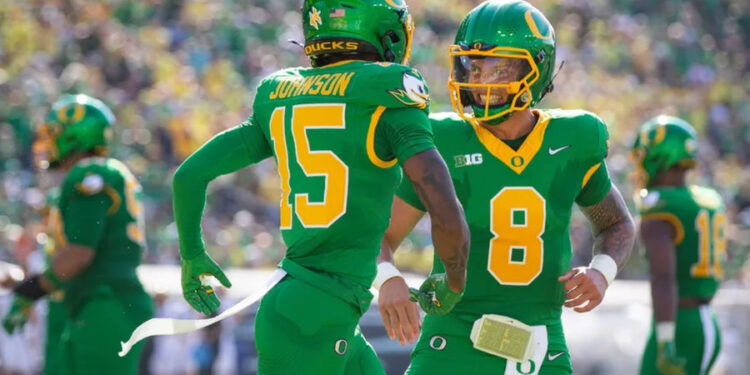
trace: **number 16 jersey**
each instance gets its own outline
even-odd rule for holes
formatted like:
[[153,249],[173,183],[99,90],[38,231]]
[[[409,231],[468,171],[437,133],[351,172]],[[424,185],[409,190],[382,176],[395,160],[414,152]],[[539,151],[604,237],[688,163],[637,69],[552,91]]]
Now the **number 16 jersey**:
[[[584,206],[596,204],[609,192],[611,185],[604,161],[607,151],[608,134],[605,126],[599,118],[585,111],[552,110],[546,111],[533,110],[539,120],[516,151],[480,125],[464,121],[454,114],[440,114],[431,116],[436,146],[447,164],[470,229],[471,243],[464,297],[454,309],[455,313],[479,316],[490,313],[508,316],[531,325],[547,324],[559,319],[564,298],[563,284],[556,279],[570,268],[571,248],[569,233],[571,211],[574,203]],[[406,202],[424,212],[424,208],[408,181],[404,181],[396,194]],[[435,257],[432,272],[443,272],[443,266]]]

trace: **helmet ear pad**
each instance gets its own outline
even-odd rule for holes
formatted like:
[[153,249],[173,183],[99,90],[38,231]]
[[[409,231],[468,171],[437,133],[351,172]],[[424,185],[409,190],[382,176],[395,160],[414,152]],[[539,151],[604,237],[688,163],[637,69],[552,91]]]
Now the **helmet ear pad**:
[[396,59],[396,53],[394,52],[395,44],[401,40],[396,33],[392,30],[387,30],[381,38],[381,45],[384,52],[384,56],[383,57],[386,62],[394,62]]

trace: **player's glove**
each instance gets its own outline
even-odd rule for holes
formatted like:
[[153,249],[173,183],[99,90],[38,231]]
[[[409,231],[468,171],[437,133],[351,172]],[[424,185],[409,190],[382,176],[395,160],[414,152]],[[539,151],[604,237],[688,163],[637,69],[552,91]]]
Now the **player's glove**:
[[431,315],[443,315],[449,313],[462,297],[464,293],[457,293],[450,289],[447,282],[447,276],[443,273],[430,275],[423,283],[419,289],[409,288],[411,301],[418,302],[424,312]]
[[658,343],[657,368],[663,375],[685,375],[686,373],[684,368],[686,360],[678,356],[674,341],[666,341]]
[[207,315],[213,313],[218,309],[220,302],[212,287],[203,283],[200,277],[211,276],[215,276],[224,287],[231,288],[231,283],[217,263],[206,253],[203,252],[196,256],[188,259],[182,259],[181,267],[182,269],[182,286],[184,299],[196,310]]
[[2,323],[5,330],[8,334],[12,334],[17,329],[21,329],[25,324],[29,318],[34,301],[25,297],[15,294],[13,297],[11,305],[3,318]]

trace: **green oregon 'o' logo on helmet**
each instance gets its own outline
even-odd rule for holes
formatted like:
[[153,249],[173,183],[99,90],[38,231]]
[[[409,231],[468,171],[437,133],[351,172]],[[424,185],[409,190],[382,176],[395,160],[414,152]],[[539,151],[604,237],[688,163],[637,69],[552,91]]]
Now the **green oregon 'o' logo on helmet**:
[[54,167],[58,162],[75,153],[94,151],[103,152],[108,144],[108,130],[115,120],[114,114],[102,101],[87,95],[80,94],[76,95],[66,95],[62,97],[53,104],[45,124],[38,127],[33,149],[36,163],[41,168]]
[[697,155],[696,138],[696,133],[693,127],[686,121],[677,117],[660,115],[645,122],[640,129],[631,150],[631,158],[635,165],[635,172],[633,176],[637,185],[641,188],[648,187],[659,174],[674,166],[690,168],[695,165]]
[[[493,124],[503,121],[514,112],[536,105],[553,87],[552,82],[555,63],[555,33],[553,27],[541,12],[526,1],[518,0],[505,1],[497,0],[488,0],[476,7],[464,18],[457,32],[454,45],[450,46],[451,63],[448,87],[453,108],[462,118]],[[510,69],[515,73],[516,77],[489,78],[481,73],[482,69],[504,71]],[[471,107],[471,113],[465,112],[465,107]],[[488,82],[488,78],[499,81]]]
[[385,0],[387,4],[388,4],[393,7],[399,9],[403,9],[407,7],[407,6],[404,0]]

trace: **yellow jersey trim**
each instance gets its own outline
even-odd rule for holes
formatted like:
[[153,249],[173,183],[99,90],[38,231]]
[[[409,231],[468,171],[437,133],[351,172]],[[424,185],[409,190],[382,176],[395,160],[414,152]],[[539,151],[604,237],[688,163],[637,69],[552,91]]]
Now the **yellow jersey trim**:
[[675,236],[674,240],[676,245],[679,245],[683,241],[685,234],[683,226],[681,222],[678,217],[673,214],[664,212],[659,212],[655,213],[649,213],[641,216],[641,221],[654,220],[660,220],[669,222],[675,229]]
[[329,64],[319,67],[319,69],[322,69],[326,68],[339,66],[354,62],[359,60],[354,60],[350,59],[348,60],[344,60]]
[[583,189],[587,184],[590,179],[593,175],[601,166],[601,162],[600,162],[590,168],[585,174],[582,181],[581,188]]
[[540,149],[544,139],[545,132],[550,120],[550,116],[546,112],[535,110],[531,111],[538,116],[538,121],[521,146],[517,151],[511,148],[487,129],[475,121],[470,122],[479,140],[490,153],[505,164],[512,170],[520,175]]
[[104,185],[103,191],[109,196],[112,201],[112,205],[110,207],[107,212],[108,216],[112,216],[119,210],[121,203],[121,199],[119,195],[115,189],[108,185]]
[[385,106],[378,106],[372,116],[369,127],[366,140],[366,146],[367,154],[371,162],[378,167],[385,169],[392,167],[397,163],[397,159],[393,159],[389,161],[382,160],[377,155],[374,147],[375,133],[379,120],[386,108]]

